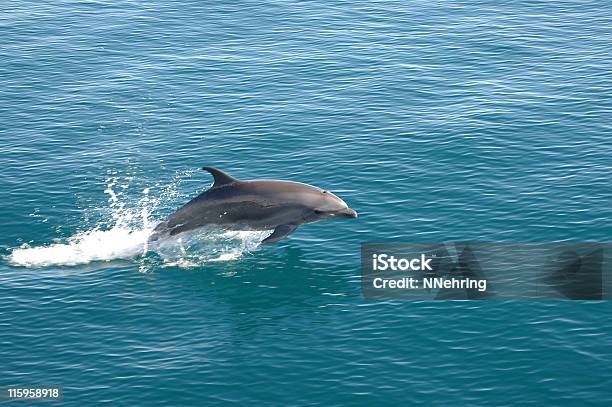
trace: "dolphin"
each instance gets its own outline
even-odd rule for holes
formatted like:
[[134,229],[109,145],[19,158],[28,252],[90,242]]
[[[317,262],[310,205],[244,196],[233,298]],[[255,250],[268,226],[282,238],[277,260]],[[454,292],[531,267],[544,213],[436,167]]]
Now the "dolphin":
[[275,230],[261,243],[273,243],[285,238],[301,225],[327,219],[342,218],[357,218],[357,212],[349,207],[343,200],[330,192],[310,185],[296,182],[277,180],[255,180],[241,181],[216,168],[210,167],[201,168],[210,173],[215,180],[211,188],[197,196],[156,226],[149,240],[153,241],[206,226],[213,226],[237,230]]

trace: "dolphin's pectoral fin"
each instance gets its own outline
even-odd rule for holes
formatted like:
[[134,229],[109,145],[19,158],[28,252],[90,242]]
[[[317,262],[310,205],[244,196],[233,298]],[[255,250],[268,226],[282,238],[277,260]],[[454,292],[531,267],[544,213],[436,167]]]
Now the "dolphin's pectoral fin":
[[214,183],[212,188],[215,188],[231,184],[238,181],[237,179],[226,173],[216,168],[212,167],[203,167],[202,169],[208,172],[212,175],[214,179]]
[[262,243],[273,243],[283,239],[290,234],[296,229],[297,229],[298,225],[288,224],[284,224],[276,227],[272,234],[262,241]]

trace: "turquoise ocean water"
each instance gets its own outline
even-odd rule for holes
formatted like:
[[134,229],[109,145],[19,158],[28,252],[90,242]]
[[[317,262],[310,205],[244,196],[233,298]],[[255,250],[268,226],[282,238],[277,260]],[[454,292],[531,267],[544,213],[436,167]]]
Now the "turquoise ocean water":
[[[612,8],[607,1],[371,1],[367,2],[95,1],[7,1],[0,16],[0,251],[0,385],[62,385],[65,405],[80,406],[104,402],[114,405],[459,405],[571,405],[612,403],[612,308],[608,302],[379,302],[363,299],[359,279],[360,243],[370,241],[476,241],[495,242],[610,241],[612,221]],[[203,234],[142,255],[146,230],[212,183],[202,165],[215,165],[242,179],[277,178],[310,183],[335,192],[360,213],[359,219],[307,225],[279,244],[258,247],[259,235]]]

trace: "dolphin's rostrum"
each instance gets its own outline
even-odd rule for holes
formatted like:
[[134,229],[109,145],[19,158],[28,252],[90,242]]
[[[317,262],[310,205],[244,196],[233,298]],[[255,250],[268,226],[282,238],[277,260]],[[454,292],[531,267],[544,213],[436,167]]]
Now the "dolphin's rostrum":
[[156,227],[150,238],[151,241],[206,226],[213,226],[238,230],[274,230],[270,236],[263,240],[263,243],[277,242],[291,233],[301,224],[339,217],[357,218],[357,213],[340,198],[329,192],[310,185],[295,182],[275,180],[261,180],[241,181],[218,169],[211,167],[202,167],[214,177],[213,186],[183,206]]

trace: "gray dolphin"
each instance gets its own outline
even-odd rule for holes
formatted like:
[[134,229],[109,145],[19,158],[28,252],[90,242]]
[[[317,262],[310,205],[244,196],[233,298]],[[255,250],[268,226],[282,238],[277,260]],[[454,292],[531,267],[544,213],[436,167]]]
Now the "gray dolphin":
[[357,218],[357,213],[341,199],[330,192],[303,183],[275,180],[259,180],[241,181],[218,169],[211,167],[202,167],[214,177],[213,186],[183,206],[156,227],[149,240],[153,241],[205,226],[214,226],[238,230],[274,230],[272,234],[261,242],[265,243],[277,242],[290,234],[301,224],[339,217]]

